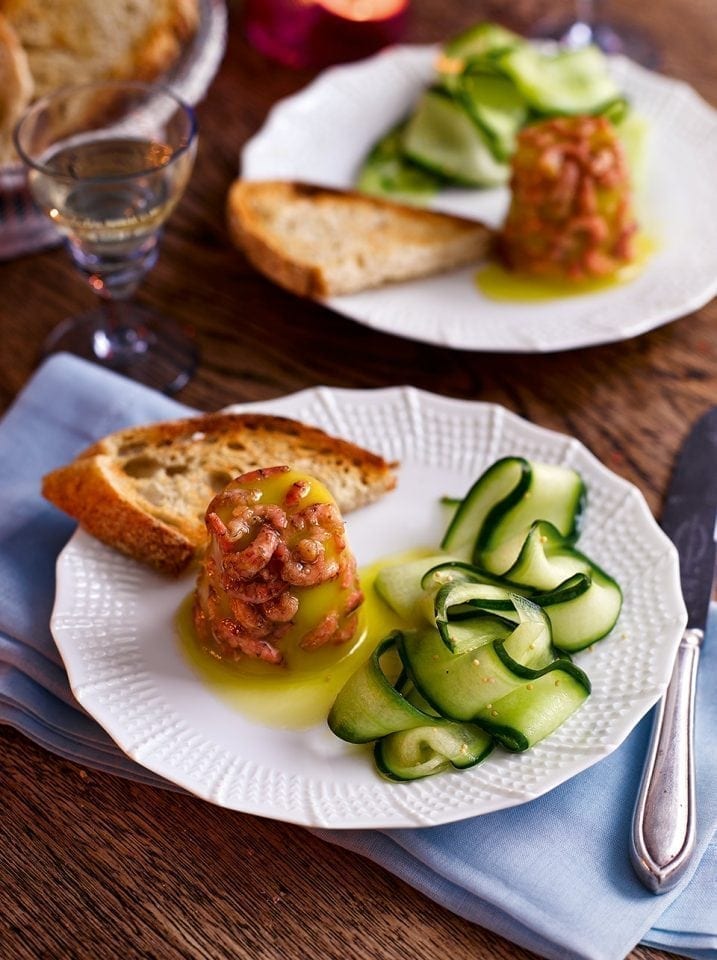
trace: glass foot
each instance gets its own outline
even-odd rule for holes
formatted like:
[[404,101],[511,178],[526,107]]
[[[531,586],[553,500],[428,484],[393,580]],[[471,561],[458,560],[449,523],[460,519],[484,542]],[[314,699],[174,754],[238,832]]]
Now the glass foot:
[[174,321],[143,307],[121,303],[93,310],[77,317],[71,317],[60,323],[46,340],[42,350],[43,356],[59,352],[67,352],[102,365],[145,385],[168,394],[176,393],[186,385],[195,372],[198,361],[198,350],[193,337]]

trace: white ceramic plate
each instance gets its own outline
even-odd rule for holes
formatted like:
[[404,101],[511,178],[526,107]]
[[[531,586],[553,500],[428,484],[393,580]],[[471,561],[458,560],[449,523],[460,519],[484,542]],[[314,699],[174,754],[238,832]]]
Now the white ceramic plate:
[[479,473],[498,457],[511,453],[576,466],[588,484],[589,504],[581,546],[620,581],[625,593],[624,612],[611,636],[575,658],[594,682],[591,698],[554,735],[522,755],[497,750],[478,768],[401,785],[382,780],[374,770],[369,748],[352,746],[335,738],[324,723],[303,732],[270,728],[249,721],[200,682],[179,651],[172,624],[176,608],[192,587],[192,577],[176,583],[156,575],[78,531],[60,556],[52,631],[66,665],[75,696],[127,754],[152,771],[206,799],[228,808],[287,821],[332,828],[425,826],[457,820],[532,800],[612,752],[663,692],[685,620],[675,549],[654,521],[639,490],[606,469],[576,440],[532,425],[496,405],[451,400],[409,388],[357,391],[318,388],[250,408],[292,416],[373,448],[401,463],[398,490],[346,518],[350,541],[361,566],[402,549],[438,543],[444,523],[439,496],[462,494]]
[[[637,206],[641,225],[659,247],[639,277],[624,285],[601,292],[543,302],[508,303],[489,300],[476,289],[472,267],[421,281],[393,285],[327,301],[334,310],[384,332],[454,348],[485,351],[550,352],[626,339],[702,307],[717,291],[717,113],[686,85],[648,71],[623,58],[611,58],[611,68],[618,83],[649,126],[645,186]],[[403,46],[394,48],[360,63],[330,69],[300,93],[275,105],[263,129],[246,145],[241,158],[242,174],[248,179],[294,179],[343,188],[350,186],[371,144],[408,111],[432,76],[435,48]],[[432,203],[433,208],[476,218],[494,226],[501,224],[508,201],[508,189],[443,191]]]

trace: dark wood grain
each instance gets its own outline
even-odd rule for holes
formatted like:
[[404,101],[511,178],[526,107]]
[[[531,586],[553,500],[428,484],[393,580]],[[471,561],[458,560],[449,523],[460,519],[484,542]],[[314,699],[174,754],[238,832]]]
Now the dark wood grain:
[[[225,811],[180,793],[152,789],[89,771],[46,753],[6,727],[2,730],[0,842],[4,909],[0,912],[0,956],[19,960],[46,958],[240,958],[357,958],[395,960],[409,956],[422,960],[449,953],[454,960],[526,958],[532,955],[449,913],[371,863],[321,842],[304,829]],[[225,192],[237,172],[240,147],[262,124],[271,105],[312,78],[267,62],[243,41],[239,5],[232,5],[229,48],[222,68],[199,112],[201,143],[191,186],[168,226],[159,263],[142,288],[143,299],[195,328],[203,350],[201,368],[180,399],[201,409],[214,409],[230,401],[261,400],[317,384],[368,387],[407,383],[447,395],[499,402],[534,422],[576,435],[616,472],[639,485],[655,512],[659,509],[675,454],[692,421],[717,399],[717,307],[714,303],[690,316],[627,342],[541,357],[455,352],[377,333],[312,303],[299,301],[257,276],[228,242],[224,221]],[[33,372],[41,340],[62,317],[92,303],[61,249],[0,264],[2,347],[0,354],[0,409],[5,409]],[[692,84],[711,104],[717,104],[717,73],[714,69],[717,24],[711,0],[672,0],[648,5],[629,0],[606,6],[606,12],[651,32],[660,48],[663,70]],[[438,0],[415,0],[410,40],[435,41],[479,16],[493,16],[518,29],[569,5],[525,0],[471,4]],[[664,954],[638,947],[632,960],[655,960]]]

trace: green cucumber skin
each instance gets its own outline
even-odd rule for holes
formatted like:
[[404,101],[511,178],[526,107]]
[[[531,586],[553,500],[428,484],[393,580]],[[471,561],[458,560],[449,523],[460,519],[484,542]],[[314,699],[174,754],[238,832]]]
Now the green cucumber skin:
[[[404,130],[402,142],[404,155],[413,163],[454,184],[471,188],[496,186],[506,183],[509,177],[509,167],[495,157],[483,132],[476,124],[461,102],[443,87],[434,85],[425,92]],[[453,142],[454,148],[451,153],[445,153],[445,141],[448,136]],[[441,136],[437,136],[436,129],[442,130]]]
[[[458,672],[468,656],[472,663],[471,651],[454,655],[445,645],[437,632],[427,630],[419,633],[401,634],[398,639],[398,651],[412,681],[423,697],[440,715],[456,722],[472,722],[477,712],[490,701],[499,681],[504,693],[509,692],[520,683],[496,655],[491,642],[480,648],[479,656],[483,656],[483,669],[484,675],[493,677],[493,685],[476,689],[472,678],[463,676]],[[431,660],[423,663],[414,662],[410,650],[416,642],[422,644]],[[439,681],[446,682],[444,678],[448,678],[448,690]]]
[[[495,704],[516,690],[550,673],[565,675],[583,687],[586,696],[591,692],[590,680],[582,670],[568,659],[560,657],[536,668],[517,662],[505,648],[512,634],[459,654],[452,653],[432,631],[414,632],[410,634],[398,634],[397,641],[399,655],[413,683],[425,700],[442,716],[458,722],[481,723],[484,718],[482,712],[488,703]],[[496,618],[496,629],[503,628],[502,619]],[[480,674],[474,663],[474,658],[480,662]],[[550,631],[546,637],[550,645]]]
[[[504,457],[492,464],[473,484],[463,499],[446,531],[441,544],[442,549],[449,553],[455,553],[467,561],[474,560],[477,549],[477,542],[487,519],[495,509],[507,501],[511,505],[519,500],[530,483],[530,469],[527,459],[516,457]],[[476,519],[470,514],[475,512],[476,502],[485,489],[511,464],[518,468],[519,473],[514,486],[502,495],[500,499],[485,510],[484,514]],[[465,533],[465,527],[469,528],[471,535],[467,537]],[[470,547],[464,546],[468,542],[472,543]]]
[[519,35],[498,24],[483,22],[467,28],[446,42],[443,46],[443,52],[450,57],[473,58],[481,58],[503,52],[524,44],[524,39]]
[[[589,646],[606,636],[614,628],[622,608],[623,594],[618,583],[588,557],[573,546],[562,545],[557,531],[543,521],[538,521],[532,528],[514,565],[506,573],[512,579],[520,580],[522,576],[530,580],[530,554],[534,548],[535,538],[542,534],[548,537],[548,548],[544,550],[544,558],[549,564],[551,557],[573,560],[574,572],[565,580],[553,587],[544,588],[542,592],[551,601],[545,606],[550,614],[550,605],[555,607],[562,602],[558,597],[561,586],[582,573],[590,578],[591,584],[613,593],[613,615],[596,630],[586,633],[581,637],[570,639],[561,629],[559,638],[555,642],[560,649],[572,652],[576,652]],[[543,606],[534,595],[531,599]],[[554,618],[557,611],[553,610]]]
[[[385,778],[399,782],[410,781],[454,769],[461,770],[476,766],[490,754],[494,745],[493,738],[477,725],[456,724],[451,721],[441,719],[432,725],[425,727],[426,739],[417,745],[410,742],[425,729],[420,727],[410,731],[403,731],[381,738],[374,746],[374,758],[377,769]],[[441,753],[431,741],[431,732],[441,730],[455,739],[455,747],[450,753]],[[399,752],[407,740],[414,749],[414,753],[424,753],[423,763],[416,758],[404,757],[400,762],[394,753]]]
[[[502,70],[513,80],[519,90],[534,110],[543,115],[565,115],[598,114],[622,95],[605,69],[605,61],[595,48],[585,47],[578,50],[566,50],[552,56],[543,54],[527,44],[505,52],[500,61]],[[586,64],[589,69],[598,71],[592,77],[590,98],[585,96]],[[539,86],[535,81],[535,71],[542,74]],[[582,97],[574,93],[574,86],[582,88]],[[545,82],[554,90],[546,97]],[[556,66],[561,76],[556,79]],[[599,97],[595,93],[596,88],[600,89]]]
[[[521,457],[504,457],[492,464],[472,485],[454,515],[441,544],[441,548],[480,567],[487,565],[483,561],[495,544],[500,527],[510,521],[511,512],[524,502],[534,488],[535,478],[541,467]],[[560,531],[561,541],[573,544],[578,538],[587,496],[584,481],[574,470],[571,480],[575,487],[572,497],[565,510],[565,529]],[[481,498],[491,502],[491,487],[496,487],[495,502],[482,511]],[[492,574],[523,582],[505,570],[490,570]],[[516,472],[515,480],[511,480],[507,472]],[[507,484],[501,482],[506,474]],[[536,516],[532,520],[544,519]]]
[[[495,545],[501,524],[510,520],[510,513],[514,510],[530,496],[535,488],[536,479],[535,475],[540,466],[526,461],[529,471],[528,484],[521,489],[514,491],[513,495],[501,503],[496,504],[495,508],[487,517],[476,541],[474,562],[480,564],[482,556]],[[565,530],[555,527],[563,543],[573,544],[578,538],[582,522],[582,518],[587,500],[586,488],[583,480],[576,472],[572,471],[575,483],[575,490],[565,512],[569,518]],[[540,516],[533,516],[529,524],[546,518]],[[509,539],[509,535],[502,534],[501,540]]]
[[369,659],[349,679],[339,692],[329,713],[327,721],[329,727],[336,736],[345,741],[353,743],[367,743],[387,734],[399,730],[424,725],[432,719],[407,701],[385,676],[380,666],[380,657],[396,644],[396,634],[392,633],[379,644]]
[[[524,595],[547,613],[550,620],[555,648],[562,652],[575,652],[582,650],[606,636],[614,627],[622,605],[622,593],[616,582],[594,565],[592,575],[580,572],[569,577],[553,590],[543,593],[522,589],[511,582],[505,585],[503,598],[489,597],[466,598],[459,606],[449,605],[450,595],[454,586],[471,587],[471,581],[467,579],[457,584],[447,584],[439,590],[434,602],[434,614],[438,630],[447,646],[456,653],[460,651],[451,632],[457,623],[463,626],[463,633],[480,611],[503,615],[507,623],[515,617],[515,605],[511,598],[513,594]],[[589,632],[576,631],[574,610],[589,599],[586,595],[591,590],[605,590],[613,592],[613,614],[606,620],[604,615],[601,621],[599,608],[592,616],[593,621],[601,625]],[[475,582],[476,587],[483,585]]]
[[[590,692],[578,678],[564,675],[559,678],[563,690],[556,696],[555,680],[549,671],[534,682],[532,691],[523,686],[497,702],[492,710],[485,710],[473,721],[479,725],[507,750],[514,752],[521,752],[530,748],[551,734],[584,703]],[[541,697],[544,687],[550,691],[550,698]]]
[[460,561],[448,559],[428,569],[421,582],[421,587],[427,591],[432,585],[430,581],[434,575],[444,571],[449,575],[457,574],[456,582],[468,582],[503,587],[528,596],[537,591],[523,584],[519,584],[502,577],[494,575],[482,568],[466,561]]
[[404,155],[402,145],[402,136],[406,123],[405,119],[388,131],[374,146],[361,165],[356,182],[357,190],[376,196],[384,196],[394,199],[403,198],[407,201],[424,203],[445,185],[444,179],[415,164]]

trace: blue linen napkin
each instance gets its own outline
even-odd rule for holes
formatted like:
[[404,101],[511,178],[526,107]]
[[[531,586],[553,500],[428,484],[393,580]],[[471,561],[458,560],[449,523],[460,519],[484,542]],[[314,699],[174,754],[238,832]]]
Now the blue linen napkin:
[[[717,957],[717,750],[713,747],[717,723],[717,699],[711,695],[717,679],[717,609],[713,613],[698,680],[698,866],[674,892],[657,897],[646,891],[632,873],[627,853],[630,820],[651,721],[645,718],[619,750],[593,767],[532,803],[444,826],[409,830],[375,831],[314,831],[318,836],[369,857],[449,909],[545,957],[620,960],[639,942],[692,957]],[[187,408],[161,395],[65,354],[51,359],[36,374],[0,423],[0,487],[4,508],[0,517],[0,723],[7,723],[47,749],[89,767],[155,785],[172,786],[129,760],[74,701],[48,626],[53,599],[55,558],[74,528],[72,522],[43,501],[39,492],[40,477],[49,470],[67,461],[95,438],[130,424],[187,414]]]

